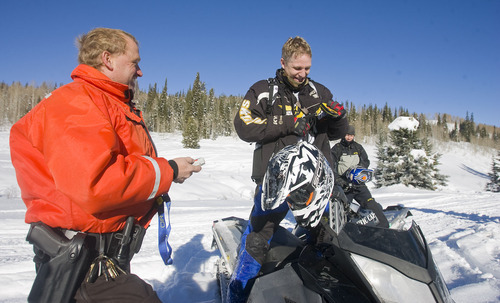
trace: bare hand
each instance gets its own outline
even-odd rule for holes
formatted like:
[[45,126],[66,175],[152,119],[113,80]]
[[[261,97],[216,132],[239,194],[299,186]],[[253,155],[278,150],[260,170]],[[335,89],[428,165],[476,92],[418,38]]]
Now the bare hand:
[[177,178],[173,181],[176,183],[182,183],[188,178],[195,172],[197,172],[201,171],[201,166],[195,166],[191,164],[193,164],[195,160],[193,158],[189,157],[180,157],[182,158],[177,158],[173,159],[176,163],[178,167],[178,173]]

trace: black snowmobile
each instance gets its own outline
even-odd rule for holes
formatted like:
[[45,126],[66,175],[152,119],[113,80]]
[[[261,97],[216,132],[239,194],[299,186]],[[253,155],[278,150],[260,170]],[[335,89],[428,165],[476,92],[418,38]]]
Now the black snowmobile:
[[[359,205],[347,205],[340,196],[329,203],[329,213],[323,216],[320,223],[314,230],[314,241],[310,241],[311,233],[300,227],[296,227],[293,231],[280,227],[273,237],[266,261],[259,274],[254,280],[247,302],[399,302],[454,302],[434,261],[429,247],[419,226],[410,218],[411,214],[408,209],[401,205],[387,207],[384,212],[390,223],[390,228],[375,227],[376,218],[370,210],[357,209]],[[222,303],[226,302],[227,286],[236,262],[241,236],[246,227],[247,219],[229,217],[214,221],[213,226],[214,242],[222,255],[217,264]]]

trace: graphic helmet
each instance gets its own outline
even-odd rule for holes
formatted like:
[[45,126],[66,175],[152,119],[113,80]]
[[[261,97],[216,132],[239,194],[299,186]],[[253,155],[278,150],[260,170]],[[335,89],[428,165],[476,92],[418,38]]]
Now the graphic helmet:
[[313,227],[317,226],[319,222],[331,195],[334,184],[334,175],[324,155],[313,145],[305,141],[302,141],[296,144],[287,146],[274,155],[270,160],[264,177],[262,186],[261,207],[264,211],[278,208],[282,203],[287,202],[290,209],[298,224],[305,227],[309,226]]
[[359,185],[370,182],[373,176],[373,170],[371,169],[364,168],[360,167],[356,167],[356,168],[350,170],[346,172],[346,176],[349,181],[356,185]]

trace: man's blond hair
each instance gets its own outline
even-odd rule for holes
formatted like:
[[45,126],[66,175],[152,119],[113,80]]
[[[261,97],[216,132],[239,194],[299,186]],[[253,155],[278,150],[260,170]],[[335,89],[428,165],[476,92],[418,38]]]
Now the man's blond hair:
[[138,46],[138,43],[134,36],[122,30],[106,28],[96,28],[78,37],[76,42],[79,49],[78,60],[79,64],[85,64],[98,69],[102,64],[100,56],[105,50],[111,54],[124,54],[126,50],[126,37],[131,38]]
[[287,62],[293,57],[303,55],[305,54],[310,56],[312,59],[312,53],[311,49],[309,45],[304,38],[297,36],[295,38],[291,38],[291,37],[287,40],[283,46],[282,51],[282,58]]

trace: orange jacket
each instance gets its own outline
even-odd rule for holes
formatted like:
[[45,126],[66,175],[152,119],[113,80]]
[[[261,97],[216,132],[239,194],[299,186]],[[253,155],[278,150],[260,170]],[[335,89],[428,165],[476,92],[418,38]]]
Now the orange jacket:
[[41,221],[53,227],[98,233],[113,232],[122,229],[127,216],[133,216],[147,226],[155,212],[149,212],[153,208],[154,198],[168,191],[173,180],[173,170],[166,159],[158,157],[140,111],[136,110],[130,101],[128,86],[112,81],[97,70],[87,65],[79,65],[73,72],[71,76],[74,81],[55,90],[15,124],[11,127],[10,139],[11,157],[24,202],[27,207],[25,219],[26,223]]

